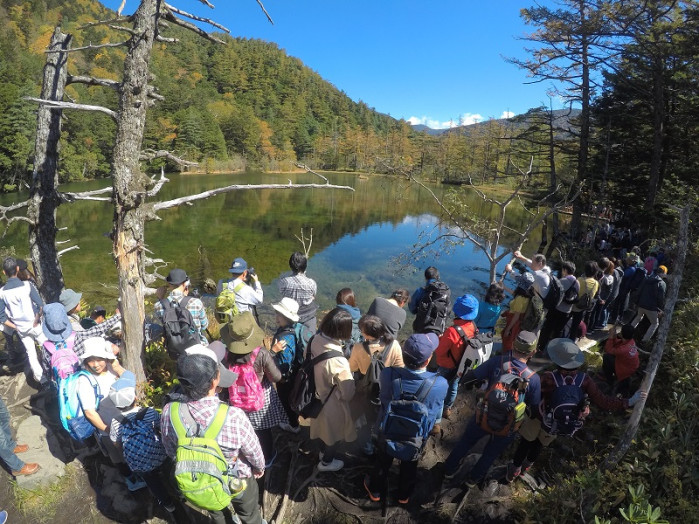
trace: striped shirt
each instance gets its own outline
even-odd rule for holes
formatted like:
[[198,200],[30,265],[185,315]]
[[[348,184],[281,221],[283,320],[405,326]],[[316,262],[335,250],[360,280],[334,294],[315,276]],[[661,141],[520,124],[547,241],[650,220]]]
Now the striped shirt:
[[[253,469],[262,473],[265,468],[265,459],[258,439],[248,418],[241,409],[234,407],[229,407],[226,421],[216,439],[224,456],[231,465],[237,461],[238,477],[243,478],[248,478],[252,476]],[[221,402],[217,397],[207,397],[194,401],[190,401],[186,404],[189,408],[192,416],[201,428],[206,428],[212,422]],[[166,452],[170,457],[175,458],[178,438],[172,425],[170,413],[171,404],[167,404],[163,409],[161,417],[161,435]],[[186,421],[182,420],[186,427]]]

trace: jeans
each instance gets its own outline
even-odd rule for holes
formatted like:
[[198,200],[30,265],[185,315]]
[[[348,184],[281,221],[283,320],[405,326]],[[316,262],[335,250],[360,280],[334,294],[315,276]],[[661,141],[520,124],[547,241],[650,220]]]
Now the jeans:
[[477,482],[484,480],[492,464],[505,450],[515,438],[516,434],[512,433],[506,436],[496,436],[489,433],[484,430],[477,424],[474,416],[467,426],[463,435],[446,460],[445,465],[445,474],[453,474],[459,469],[459,465],[461,461],[469,452],[474,445],[484,437],[488,435],[489,439],[480,458],[468,475],[472,481]]
[[[457,368],[447,368],[439,366],[437,370],[437,374],[445,378],[448,383],[448,388],[444,403],[444,409],[451,408],[454,403],[458,393],[459,377],[457,377]],[[437,423],[441,423],[441,415],[436,422]]]
[[11,471],[20,471],[24,465],[24,462],[18,458],[14,452],[16,444],[12,437],[10,425],[10,414],[2,398],[0,398],[0,457]]

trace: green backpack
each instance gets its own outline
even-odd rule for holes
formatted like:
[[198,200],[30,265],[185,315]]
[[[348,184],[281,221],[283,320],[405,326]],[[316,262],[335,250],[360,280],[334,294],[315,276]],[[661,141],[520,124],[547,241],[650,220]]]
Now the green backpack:
[[222,291],[216,299],[215,308],[215,317],[219,324],[225,324],[231,321],[233,317],[238,315],[239,311],[237,305],[235,295],[245,284],[245,283],[241,281],[235,286],[233,290],[229,289],[227,283]]
[[534,295],[530,300],[521,322],[521,331],[527,331],[538,334],[538,332],[541,328],[546,318],[546,313],[543,301],[537,293],[534,293]]
[[[241,493],[245,486],[245,480],[231,475],[231,469],[216,439],[222,428],[228,413],[228,405],[221,404],[210,425],[201,436],[201,428],[195,434],[190,436],[182,421],[183,417],[193,427],[198,427],[185,403],[172,402],[170,412],[171,421],[178,439],[176,451],[175,479],[179,489],[186,499],[194,505],[203,509],[217,511],[226,508],[234,497]],[[230,490],[233,483],[234,491]]]

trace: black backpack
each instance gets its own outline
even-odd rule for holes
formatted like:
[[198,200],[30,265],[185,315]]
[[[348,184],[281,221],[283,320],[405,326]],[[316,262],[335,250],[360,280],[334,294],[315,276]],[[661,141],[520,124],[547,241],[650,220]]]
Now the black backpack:
[[381,373],[385,367],[385,359],[394,343],[387,344],[383,350],[372,353],[370,349],[368,341],[363,341],[362,344],[365,350],[370,356],[371,360],[365,374],[357,376],[355,380],[356,388],[357,392],[366,392],[368,399],[377,405],[379,395],[379,380]]
[[416,317],[413,323],[413,331],[416,333],[435,333],[441,335],[444,331],[446,327],[446,321],[450,306],[450,289],[444,282],[438,281],[433,281],[426,286],[418,302],[417,307]]
[[545,297],[543,297],[543,304],[545,309],[550,310],[554,309],[560,305],[564,297],[564,292],[562,282],[555,276],[550,274],[550,284],[549,289]]
[[186,306],[188,302],[192,297],[186,296],[181,299],[179,303],[172,304],[168,299],[161,299],[160,302],[163,308],[163,317],[164,345],[169,355],[176,360],[185,353],[185,349],[200,343],[200,341],[193,318]]
[[324,401],[317,397],[316,393],[315,376],[314,371],[315,365],[331,358],[344,356],[341,351],[334,350],[326,351],[314,358],[310,358],[310,340],[309,343],[309,349],[303,363],[295,377],[293,386],[289,396],[289,405],[294,412],[305,418],[316,418],[320,413],[323,407],[336,387],[334,384]]

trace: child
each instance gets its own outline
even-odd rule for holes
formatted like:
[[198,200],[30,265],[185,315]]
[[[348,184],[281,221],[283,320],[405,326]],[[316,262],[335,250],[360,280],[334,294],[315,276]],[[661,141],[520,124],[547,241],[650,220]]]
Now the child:
[[496,322],[502,311],[502,302],[505,297],[504,288],[501,282],[494,282],[490,284],[483,301],[479,301],[478,314],[474,321],[480,333],[481,332],[494,332]]
[[610,386],[614,385],[616,379],[616,391],[628,395],[630,378],[636,371],[640,364],[638,350],[634,338],[634,327],[630,324],[626,324],[621,329],[619,336],[617,335],[616,326],[611,331],[611,335],[605,343],[603,361],[603,369],[606,380]]
[[506,325],[502,334],[502,351],[505,353],[513,349],[513,344],[517,336],[521,329],[521,321],[533,294],[534,277],[530,272],[526,272],[514,278],[517,286],[513,294],[513,298],[509,305],[509,310],[504,312],[503,315],[506,319]]
[[175,511],[174,502],[168,491],[162,475],[167,468],[162,467],[167,457],[160,438],[160,417],[157,411],[150,407],[141,408],[136,404],[135,377],[131,371],[124,371],[120,377],[110,388],[108,398],[121,413],[112,420],[109,430],[109,436],[114,445],[123,452],[124,458],[130,470],[142,478],[151,492],[162,506],[169,512]]

